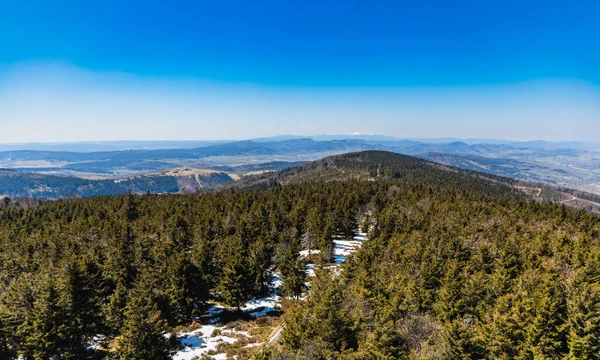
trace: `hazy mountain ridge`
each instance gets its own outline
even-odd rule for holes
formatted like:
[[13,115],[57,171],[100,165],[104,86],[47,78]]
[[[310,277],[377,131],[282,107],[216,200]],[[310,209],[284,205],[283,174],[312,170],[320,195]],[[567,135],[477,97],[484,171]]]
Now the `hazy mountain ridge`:
[[[383,135],[341,135],[351,139],[336,139],[337,135],[314,137],[328,139],[320,141],[310,138],[287,136],[241,141],[216,143],[194,148],[84,152],[22,150],[0,152],[0,167],[50,175],[64,175],[88,178],[126,178],[184,167],[193,167],[237,172],[240,176],[245,172],[271,170],[279,170],[281,166],[273,168],[260,166],[266,163],[296,164],[342,153],[372,150],[389,151],[423,158],[457,167],[525,180],[548,183],[600,194],[600,152],[580,149],[592,143],[575,142],[555,143],[542,141],[526,142],[515,142],[477,143],[476,139],[457,141],[424,143],[420,141],[397,139]],[[254,168],[243,170],[242,166],[250,166]],[[194,142],[185,142],[188,146]]]

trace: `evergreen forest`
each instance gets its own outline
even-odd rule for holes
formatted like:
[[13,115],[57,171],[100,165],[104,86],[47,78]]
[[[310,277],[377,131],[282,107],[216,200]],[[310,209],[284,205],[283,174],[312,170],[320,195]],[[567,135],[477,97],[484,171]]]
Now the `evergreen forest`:
[[[257,359],[600,359],[600,216],[551,202],[537,203],[513,186],[511,180],[452,168],[411,157],[380,151],[369,151],[331,157],[305,165],[247,179],[207,194],[102,196],[42,202],[6,200],[0,204],[0,359],[171,359],[179,347],[174,330],[198,320],[212,302],[218,302],[236,312],[250,299],[270,293],[276,274],[282,278],[281,294],[290,302],[281,313],[282,331],[279,341],[257,347],[251,356]],[[351,239],[360,228],[369,236],[360,249],[341,265],[341,271],[332,271],[334,237]],[[301,250],[315,250],[315,276],[308,279]],[[106,349],[89,346],[99,335],[111,344]]]

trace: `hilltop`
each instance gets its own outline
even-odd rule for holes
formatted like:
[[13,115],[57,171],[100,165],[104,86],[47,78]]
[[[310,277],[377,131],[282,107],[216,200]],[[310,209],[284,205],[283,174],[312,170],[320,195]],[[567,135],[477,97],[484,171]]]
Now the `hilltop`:
[[401,179],[405,181],[421,181],[424,185],[433,184],[440,181],[469,184],[479,187],[487,187],[489,191],[496,191],[500,188],[507,192],[514,192],[515,196],[539,202],[555,202],[564,204],[570,207],[583,208],[593,212],[600,213],[600,196],[589,193],[538,182],[518,180],[508,177],[494,175],[482,172],[477,168],[470,170],[449,166],[419,158],[390,152],[373,150],[332,156],[319,160],[277,171],[263,173],[258,175],[245,177],[238,181],[220,185],[215,188],[221,191],[229,189],[243,190],[268,188],[274,186],[319,182],[358,180],[375,181],[379,179]]

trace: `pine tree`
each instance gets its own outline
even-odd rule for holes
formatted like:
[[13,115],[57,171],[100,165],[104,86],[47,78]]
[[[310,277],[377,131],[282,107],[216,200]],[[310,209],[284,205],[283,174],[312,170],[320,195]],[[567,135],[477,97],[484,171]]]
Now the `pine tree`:
[[277,267],[282,277],[283,281],[281,288],[282,293],[284,296],[298,298],[307,288],[306,284],[307,280],[307,276],[304,262],[300,257],[298,247],[296,242],[288,242],[280,245],[277,256]]
[[9,346],[9,337],[7,332],[7,328],[3,322],[1,317],[0,319],[0,359],[12,359],[16,357],[14,351]]
[[239,310],[250,297],[252,293],[252,288],[253,280],[250,273],[247,252],[244,247],[243,241],[239,235],[234,235],[227,238],[225,242],[228,254],[225,259],[222,272],[220,276],[218,285],[216,289],[220,296],[227,305],[235,307]]
[[600,275],[597,271],[598,265],[598,261],[595,259],[589,266],[593,268],[588,270],[581,269],[575,273],[571,282],[568,301],[569,327],[569,333],[568,338],[570,354],[571,359],[600,359]]
[[35,303],[33,310],[28,314],[27,318],[20,329],[20,333],[23,334],[24,341],[22,345],[23,355],[27,359],[75,358],[69,341],[72,337],[73,330],[69,321],[69,315],[62,302],[60,296],[57,286],[52,279],[48,278],[41,293]]
[[167,324],[162,318],[153,297],[150,287],[139,280],[128,298],[125,310],[125,319],[123,327],[121,331],[122,336],[118,343],[118,348],[117,352],[120,358],[126,360],[144,360],[148,359],[161,360],[171,359],[175,349],[172,339],[165,336],[168,330]]
[[87,352],[87,346],[92,338],[102,330],[102,320],[100,316],[100,300],[97,293],[102,291],[98,279],[97,272],[98,270],[94,263],[84,261],[78,262],[72,261],[66,267],[62,275],[62,301],[65,305],[65,310],[68,315],[68,322],[70,329],[69,347],[71,353],[78,357]]

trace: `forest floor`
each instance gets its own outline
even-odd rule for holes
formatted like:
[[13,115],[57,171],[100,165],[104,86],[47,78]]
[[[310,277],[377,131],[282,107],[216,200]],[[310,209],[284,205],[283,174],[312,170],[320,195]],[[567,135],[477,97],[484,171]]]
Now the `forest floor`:
[[[191,325],[177,330],[177,336],[182,348],[174,355],[173,360],[212,359],[248,359],[254,351],[264,345],[279,342],[283,328],[281,317],[282,312],[289,306],[289,300],[279,296],[279,288],[282,282],[281,278],[274,274],[272,289],[269,296],[248,301],[239,313],[216,303],[211,305],[204,315]],[[359,232],[352,240],[344,240],[342,236],[335,236],[334,241],[334,263],[329,267],[337,270],[345,260],[347,256],[355,252],[366,238],[366,234]],[[314,276],[315,263],[308,263],[306,269],[310,277]],[[308,251],[302,251],[301,256],[310,258]],[[317,254],[317,250],[310,253]]]

